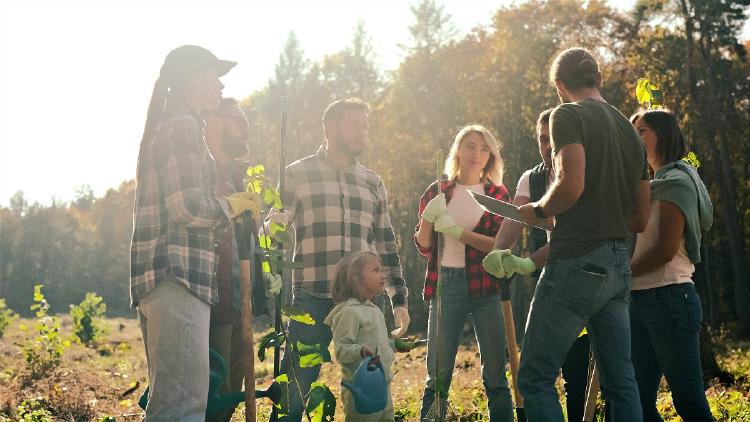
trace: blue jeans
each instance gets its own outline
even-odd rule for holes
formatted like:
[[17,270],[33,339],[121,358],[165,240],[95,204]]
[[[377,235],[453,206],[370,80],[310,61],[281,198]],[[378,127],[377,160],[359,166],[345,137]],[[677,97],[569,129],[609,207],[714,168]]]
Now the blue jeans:
[[506,357],[505,337],[500,295],[472,298],[468,296],[468,282],[465,269],[443,267],[441,271],[443,280],[441,300],[442,314],[439,334],[436,329],[437,309],[435,300],[431,301],[429,309],[427,365],[428,373],[422,402],[421,417],[425,417],[434,400],[436,389],[436,375],[438,371],[435,354],[440,336],[440,365],[439,372],[445,381],[446,392],[450,385],[457,351],[467,316],[471,314],[481,357],[483,383],[488,397],[489,416],[491,421],[513,421],[513,407],[507,380],[505,375]]
[[637,422],[642,420],[642,412],[630,354],[630,330],[628,306],[631,280],[629,249],[625,241],[610,241],[581,257],[548,261],[536,288],[526,328],[519,372],[519,385],[529,421],[564,421],[555,382],[568,353],[585,325],[601,371],[600,383],[612,422]]
[[[332,299],[313,296],[303,291],[299,290],[294,292],[292,303],[293,308],[309,313],[315,321],[315,325],[307,325],[291,320],[289,324],[289,340],[293,345],[298,341],[309,345],[320,344],[321,348],[327,350],[332,340],[332,333],[330,327],[323,322],[334,306]],[[282,421],[301,421],[304,413],[304,399],[300,397],[299,392],[293,378],[293,373],[289,367],[291,357],[291,353],[284,353],[281,365],[281,371],[288,374],[289,380],[289,412],[286,417],[278,419]],[[320,365],[309,368],[300,368],[299,363],[295,361],[295,367],[301,390],[304,397],[308,394],[311,384],[318,379],[321,367]],[[286,344],[287,350],[291,346]]]
[[656,408],[657,393],[662,374],[665,376],[671,390],[675,407],[679,415],[686,421],[714,421],[705,394],[700,359],[699,335],[703,313],[699,298],[692,283],[670,285],[652,289],[633,291],[630,309],[630,319],[632,334],[632,349],[633,363],[643,409],[644,421],[663,421]]

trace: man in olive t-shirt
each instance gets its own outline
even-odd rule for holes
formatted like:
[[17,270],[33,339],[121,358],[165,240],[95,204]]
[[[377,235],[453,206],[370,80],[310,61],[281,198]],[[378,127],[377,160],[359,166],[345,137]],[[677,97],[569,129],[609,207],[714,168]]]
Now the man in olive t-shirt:
[[556,221],[551,237],[549,257],[535,291],[526,328],[519,372],[519,384],[529,421],[564,421],[555,384],[559,369],[580,331],[587,327],[600,369],[602,389],[611,421],[642,422],[642,413],[638,390],[630,357],[630,332],[628,306],[631,277],[627,240],[629,233],[643,231],[648,218],[649,191],[644,149],[636,132],[624,116],[601,97],[598,89],[602,76],[594,58],[586,49],[572,48],[557,56],[550,73],[562,102],[551,114],[550,127],[555,180],[540,201],[521,206],[519,211],[526,224],[538,224],[541,219],[554,216]]
[[551,120],[552,156],[556,155],[566,145],[581,144],[585,152],[585,175],[583,193],[571,208],[555,217],[555,226],[551,236],[549,259],[581,256],[612,240],[624,240],[629,238],[628,221],[634,208],[640,180],[648,181],[648,174],[644,147],[632,124],[615,108],[607,103],[593,99],[587,99],[574,103],[561,104],[552,112]]

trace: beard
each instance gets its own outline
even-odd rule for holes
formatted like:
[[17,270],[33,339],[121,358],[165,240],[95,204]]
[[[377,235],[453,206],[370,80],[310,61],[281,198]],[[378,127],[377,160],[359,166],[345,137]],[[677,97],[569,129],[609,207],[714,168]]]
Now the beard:
[[222,148],[225,153],[232,158],[238,158],[243,156],[248,153],[248,149],[246,144],[242,140],[238,138],[228,134],[224,134],[222,141]]
[[339,133],[336,133],[332,140],[336,150],[350,158],[354,159],[358,157],[362,152],[362,148],[357,149],[352,147],[352,140]]

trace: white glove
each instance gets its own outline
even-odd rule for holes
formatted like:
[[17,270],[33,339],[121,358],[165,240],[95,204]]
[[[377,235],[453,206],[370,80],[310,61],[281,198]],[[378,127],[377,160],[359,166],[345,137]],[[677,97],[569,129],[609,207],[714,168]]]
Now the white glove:
[[271,295],[277,295],[281,291],[282,285],[282,279],[280,274],[274,274],[267,272],[263,272],[263,279],[266,285],[267,292]]
[[273,223],[287,225],[289,224],[291,217],[291,213],[285,210],[283,211],[279,211],[272,214],[268,217],[269,223]]
[[397,306],[393,309],[394,321],[397,328],[390,333],[396,338],[401,338],[407,331],[408,327],[410,323],[410,318],[407,306]]

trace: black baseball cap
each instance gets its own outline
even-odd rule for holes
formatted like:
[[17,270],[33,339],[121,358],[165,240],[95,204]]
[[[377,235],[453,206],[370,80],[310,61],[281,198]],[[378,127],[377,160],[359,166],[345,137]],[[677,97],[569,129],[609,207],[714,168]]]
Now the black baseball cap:
[[176,76],[204,70],[212,67],[218,69],[218,76],[223,76],[237,64],[237,62],[219,59],[209,50],[199,46],[193,45],[183,45],[172,50],[166,57],[163,65],[161,69],[161,76],[172,80]]

